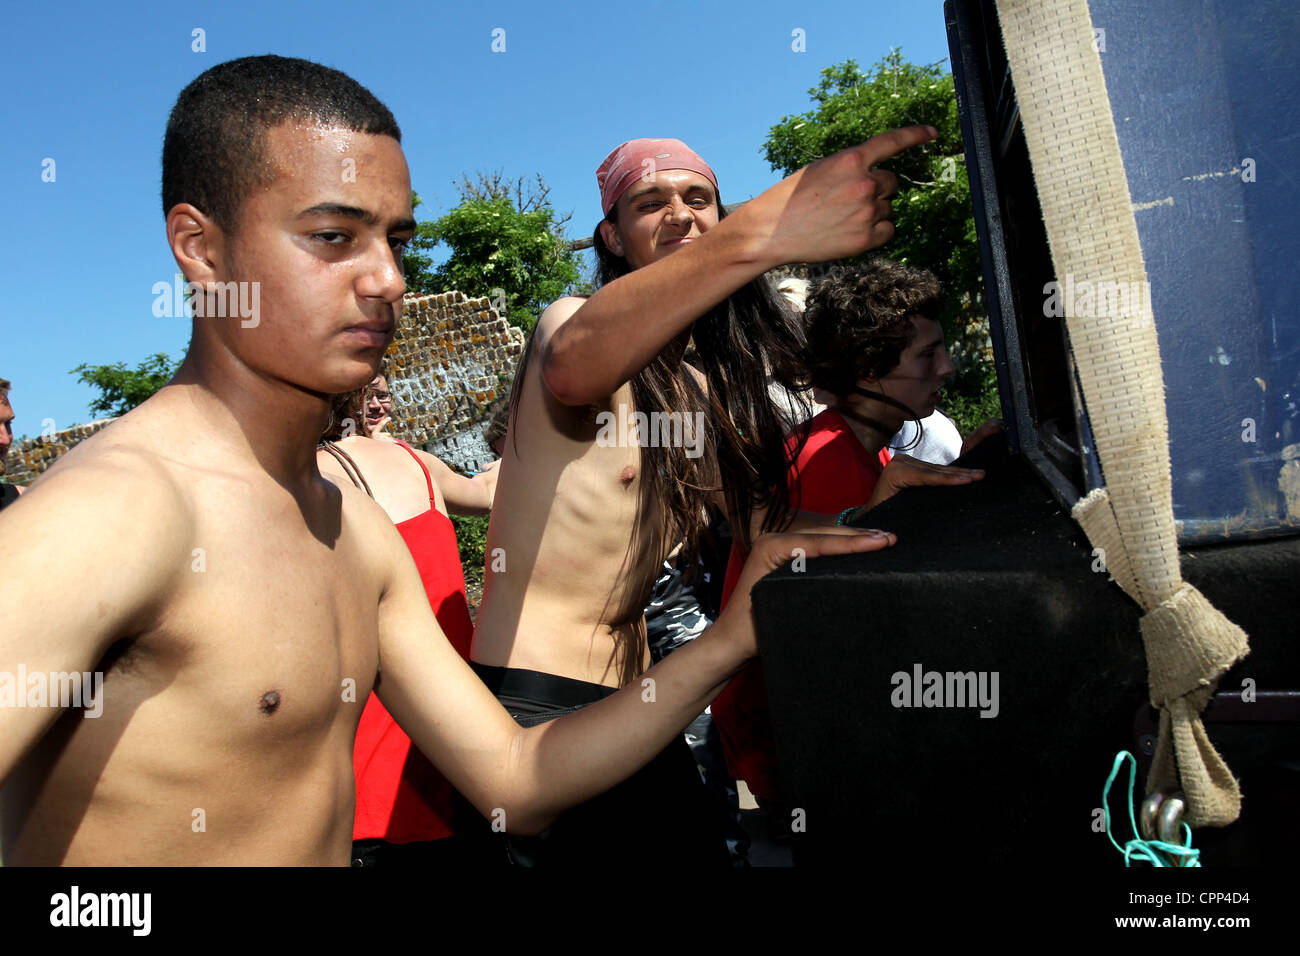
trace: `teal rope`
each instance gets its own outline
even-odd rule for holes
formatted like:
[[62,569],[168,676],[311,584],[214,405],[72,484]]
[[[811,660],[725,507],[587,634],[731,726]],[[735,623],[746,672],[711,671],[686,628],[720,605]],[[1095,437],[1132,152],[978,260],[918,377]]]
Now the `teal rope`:
[[[1114,847],[1124,855],[1126,867],[1131,866],[1134,859],[1147,862],[1156,867],[1176,866],[1191,867],[1200,867],[1198,850],[1191,847],[1192,836],[1190,827],[1185,823],[1181,824],[1186,838],[1182,846],[1158,840],[1147,841],[1141,838],[1135,819],[1133,807],[1137,765],[1135,757],[1127,751],[1122,751],[1117,754],[1103,792],[1103,808],[1107,836]],[[1131,762],[1129,787],[1128,814],[1134,837],[1121,847],[1112,834],[1109,807],[1109,791],[1126,757]]]

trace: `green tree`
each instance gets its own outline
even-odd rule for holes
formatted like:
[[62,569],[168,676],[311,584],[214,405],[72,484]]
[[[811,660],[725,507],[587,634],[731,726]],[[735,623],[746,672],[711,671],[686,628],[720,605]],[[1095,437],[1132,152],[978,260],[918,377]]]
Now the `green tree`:
[[949,293],[943,320],[947,342],[960,371],[945,393],[944,409],[966,433],[999,411],[979,255],[952,75],[938,64],[918,65],[904,60],[899,50],[894,50],[865,73],[853,59],[823,70],[819,84],[808,92],[814,108],[800,115],[783,117],[770,131],[762,150],[773,169],[788,174],[815,160],[861,142],[887,130],[913,124],[930,124],[940,132],[937,140],[880,164],[899,176],[899,193],[893,203],[896,235],[876,253],[935,272]]
[[[436,240],[429,236],[430,223],[417,223],[417,232],[403,254],[403,270],[407,293],[428,294],[439,291],[437,278],[432,267],[432,256],[428,253],[437,245]],[[422,202],[418,194],[412,190],[412,210],[418,209]]]
[[452,515],[451,519],[456,535],[462,567],[467,587],[480,587],[484,584],[485,568],[486,540],[490,516],[464,516]]
[[[558,215],[548,200],[549,189],[538,175],[535,184],[525,184],[524,179],[506,180],[499,172],[488,175],[479,172],[474,182],[465,176],[457,186],[461,202],[438,219],[419,223],[416,237],[405,255],[408,291],[427,293],[458,290],[472,296],[483,295],[493,298],[511,323],[527,330],[535,324],[537,315],[552,301],[568,293],[589,291],[581,279],[580,258],[569,248],[562,228],[571,216]],[[451,251],[447,259],[431,270],[429,252],[440,243]]]
[[90,385],[100,390],[100,395],[87,408],[94,417],[116,417],[124,414],[143,402],[161,388],[170,380],[179,364],[160,352],[148,357],[132,371],[121,362],[110,365],[91,366],[84,363],[68,373],[79,375],[78,382]]

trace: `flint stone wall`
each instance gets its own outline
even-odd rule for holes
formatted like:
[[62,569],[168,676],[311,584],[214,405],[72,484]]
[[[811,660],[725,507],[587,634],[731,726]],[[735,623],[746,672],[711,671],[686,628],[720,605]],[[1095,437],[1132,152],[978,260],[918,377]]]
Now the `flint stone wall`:
[[389,433],[439,457],[461,471],[478,471],[496,458],[483,436],[492,413],[508,397],[516,364],[523,349],[525,335],[494,310],[487,298],[470,299],[458,291],[429,296],[407,296],[400,330],[388,350],[389,387],[395,404]]
[[[516,363],[523,348],[524,334],[492,309],[489,298],[469,298],[458,291],[443,294],[405,297],[400,328],[388,350],[389,384],[395,405],[390,434],[438,456],[461,471],[478,471],[496,458],[482,436],[493,411],[508,396]],[[115,420],[109,418],[15,443],[10,450],[4,480],[17,484],[29,483],[75,445]]]
[[6,467],[4,481],[15,484],[27,484],[78,443],[101,429],[116,419],[107,418],[80,425],[48,435],[25,439],[12,445],[5,460]]

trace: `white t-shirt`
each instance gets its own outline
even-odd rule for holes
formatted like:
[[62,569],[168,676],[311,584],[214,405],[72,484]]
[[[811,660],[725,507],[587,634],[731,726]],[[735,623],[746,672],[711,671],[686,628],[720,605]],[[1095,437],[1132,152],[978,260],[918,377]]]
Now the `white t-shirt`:
[[937,410],[921,422],[921,441],[914,447],[909,447],[917,438],[917,423],[913,420],[905,421],[899,432],[892,438],[887,447],[894,454],[907,454],[920,460],[943,465],[949,464],[959,456],[963,439],[956,425],[941,412]]

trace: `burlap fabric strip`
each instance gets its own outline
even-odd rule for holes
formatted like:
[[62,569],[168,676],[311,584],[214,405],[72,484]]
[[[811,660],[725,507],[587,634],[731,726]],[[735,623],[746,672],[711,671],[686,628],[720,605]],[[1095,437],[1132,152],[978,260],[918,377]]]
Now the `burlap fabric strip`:
[[[1108,571],[1145,612],[1140,625],[1148,663],[1151,701],[1161,712],[1159,738],[1147,791],[1180,784],[1188,803],[1187,822],[1193,826],[1223,826],[1240,815],[1240,788],[1207,737],[1199,716],[1222,673],[1248,652],[1247,635],[1181,579],[1173,514],[1163,379],[1157,337],[1147,295],[1123,301],[1120,314],[1106,308],[1065,309],[1069,336],[1106,486],[1079,501],[1072,511],[1095,548],[1103,550]],[[1086,0],[998,0],[997,6],[1058,282],[1119,284],[1111,288],[1146,288],[1146,273],[1120,151]]]

